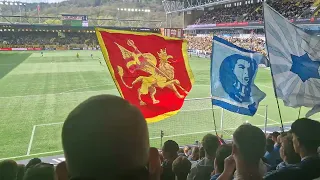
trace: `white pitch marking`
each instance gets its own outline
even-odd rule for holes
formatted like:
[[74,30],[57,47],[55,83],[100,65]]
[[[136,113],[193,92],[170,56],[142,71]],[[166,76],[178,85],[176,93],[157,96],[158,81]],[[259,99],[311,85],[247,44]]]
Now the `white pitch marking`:
[[27,151],[27,155],[30,155],[30,153],[32,146],[33,141],[36,128],[36,124],[35,126],[34,124],[31,136],[28,147]]
[[[276,123],[280,124],[280,123],[272,119],[268,118],[267,119]],[[260,116],[264,118],[266,117],[258,113],[255,114],[259,116]]]
[[54,161],[58,163],[62,162],[61,161],[56,159],[51,159]]
[[64,160],[65,162],[65,158],[58,158],[59,160],[63,162]]
[[[0,161],[8,159],[11,159],[22,158],[26,157],[35,156],[49,154],[61,152],[63,152],[63,150],[57,150],[59,151],[55,151],[39,153],[27,155],[18,156],[5,158],[0,159]],[[181,134],[179,135],[181,136],[193,134],[197,134],[209,132],[213,132],[215,130],[210,130],[212,131],[207,131],[191,133]],[[268,124],[268,126],[270,126],[275,125],[280,123],[274,123],[272,124]],[[163,136],[167,138],[170,137],[174,137],[178,135],[173,135],[171,136]],[[155,138],[150,138],[151,140],[154,139],[159,139],[162,137],[153,137]],[[286,124],[294,122],[295,121],[290,121],[288,122],[283,123]],[[228,129],[224,129],[227,130],[233,130],[237,128],[230,128]],[[263,126],[265,125],[256,125],[259,127]]]
[[34,156],[42,155],[55,153],[62,152],[64,151],[62,150],[57,150],[59,151],[54,151],[39,153],[27,155],[18,156],[5,158],[0,159],[0,161],[8,159],[14,159],[27,157]]
[[[180,136],[191,135],[196,134],[200,134],[205,133],[214,132],[214,130],[209,130],[211,131],[206,131],[196,132],[190,133],[180,134],[167,136],[163,136],[164,138],[168,138]],[[278,123],[274,123],[270,124],[267,124],[267,126],[270,126],[280,124]],[[229,129],[225,129],[222,131],[229,130],[234,130],[238,128],[227,128]],[[150,140],[156,139],[160,139],[162,137],[152,137],[154,138],[150,138]],[[266,125],[264,124],[262,125],[255,125],[255,126],[259,127],[263,127]],[[295,121],[288,121],[290,122],[285,122],[285,124],[291,123]],[[218,130],[216,131],[220,131],[222,130]]]
[[65,123],[63,122],[59,122],[55,123],[51,123],[43,124],[38,124],[34,126],[41,127],[39,126],[44,126],[57,125]]
[[261,84],[257,83],[258,86],[261,86],[266,88],[273,89],[273,87],[271,87]]

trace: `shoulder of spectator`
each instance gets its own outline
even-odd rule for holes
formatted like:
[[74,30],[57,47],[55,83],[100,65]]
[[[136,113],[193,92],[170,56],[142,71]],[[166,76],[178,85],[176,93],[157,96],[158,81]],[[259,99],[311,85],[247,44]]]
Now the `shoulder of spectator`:
[[189,175],[187,176],[187,180],[193,180],[197,173],[197,164],[199,163],[193,163],[191,168],[190,171]]

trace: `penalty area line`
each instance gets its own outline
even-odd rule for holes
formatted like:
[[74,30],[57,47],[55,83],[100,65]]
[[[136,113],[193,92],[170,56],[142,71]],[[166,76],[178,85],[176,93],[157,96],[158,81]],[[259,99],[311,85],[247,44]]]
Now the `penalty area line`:
[[0,161],[1,161],[9,159],[14,159],[28,157],[42,155],[50,154],[55,153],[63,152],[63,150],[59,150],[57,151],[52,151],[40,153],[31,154],[27,155],[16,156],[14,157],[9,157],[0,159]]
[[30,139],[27,151],[27,154],[25,155],[30,155],[30,153],[32,146],[33,141],[35,132],[37,126],[35,125],[34,124],[33,128]]

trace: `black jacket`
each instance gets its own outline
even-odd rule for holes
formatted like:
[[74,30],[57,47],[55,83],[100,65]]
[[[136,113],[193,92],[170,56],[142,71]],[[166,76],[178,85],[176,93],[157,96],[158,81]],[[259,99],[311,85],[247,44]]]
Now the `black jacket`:
[[312,180],[320,177],[320,158],[318,157],[308,157],[302,161],[295,167],[290,167],[281,169],[268,174],[263,178],[266,180]]

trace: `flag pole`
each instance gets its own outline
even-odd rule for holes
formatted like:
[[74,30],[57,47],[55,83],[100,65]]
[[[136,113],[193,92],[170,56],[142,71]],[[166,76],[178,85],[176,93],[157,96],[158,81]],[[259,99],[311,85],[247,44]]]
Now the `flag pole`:
[[219,137],[219,136],[217,132],[216,126],[216,122],[214,110],[214,106],[212,104],[212,111],[214,126],[214,130],[217,137]]
[[298,115],[298,119],[300,119],[301,110],[301,106],[299,109]]
[[[269,61],[270,66],[270,70],[273,84],[274,92],[277,104],[277,108],[278,108],[279,115],[281,126],[282,132],[284,132],[284,128],[283,123],[281,112],[279,104],[278,97],[275,85],[275,82],[273,78],[272,64],[271,64],[269,52],[268,48],[267,37],[266,37],[265,38],[268,56],[267,60]],[[266,22],[264,18],[264,30],[266,29]],[[263,4],[264,9],[267,4],[265,1]],[[264,16],[265,18],[265,9],[264,11]],[[265,37],[266,35],[266,34],[265,32]]]

